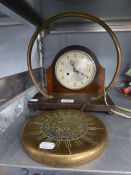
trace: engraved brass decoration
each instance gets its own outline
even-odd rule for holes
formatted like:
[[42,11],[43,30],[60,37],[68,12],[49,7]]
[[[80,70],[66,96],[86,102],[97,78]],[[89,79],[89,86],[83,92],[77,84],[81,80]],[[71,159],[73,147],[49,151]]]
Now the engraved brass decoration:
[[[92,115],[88,113],[75,110],[71,110],[67,109],[68,110],[55,110],[43,113],[37,116],[32,117],[25,127],[23,132],[22,141],[24,148],[31,158],[39,162],[54,166],[70,166],[82,164],[94,159],[103,151],[107,143],[107,132],[105,127],[103,123],[99,119]],[[52,143],[55,145],[53,149],[41,149],[40,146],[41,142],[48,143]]]

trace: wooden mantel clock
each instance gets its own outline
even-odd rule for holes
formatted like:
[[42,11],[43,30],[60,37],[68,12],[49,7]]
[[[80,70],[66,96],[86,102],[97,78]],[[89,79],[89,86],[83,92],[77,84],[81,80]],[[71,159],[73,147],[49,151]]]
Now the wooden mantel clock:
[[[120,70],[121,60],[121,51],[119,43],[115,35],[109,27],[101,20],[91,15],[83,13],[72,13],[67,13],[59,14],[46,20],[35,32],[31,39],[28,50],[28,67],[31,78],[39,92],[28,104],[29,108],[40,109],[46,109],[47,111],[37,116],[32,117],[24,127],[22,137],[22,143],[25,150],[31,158],[41,163],[59,167],[70,166],[74,166],[89,162],[102,153],[107,144],[107,131],[105,125],[96,117],[87,111],[104,111],[109,112],[104,100],[103,92],[107,92],[112,88]],[[41,88],[33,73],[31,61],[31,53],[33,45],[39,33],[49,26],[48,25],[63,17],[77,17],[91,20],[101,25],[106,30],[113,40],[117,54],[117,66],[115,74],[109,86],[105,89],[104,85],[105,75],[105,69],[99,64],[98,60],[93,52],[84,46],[76,45],[68,46],[64,48],[57,54],[52,63],[46,70],[47,89]],[[109,105],[114,105],[108,95],[107,100]]]
[[[64,48],[58,53],[54,59],[52,64],[46,70],[46,85],[47,89],[41,88],[38,82],[35,78],[32,68],[31,61],[31,53],[34,41],[35,41],[39,33],[46,28],[52,23],[59,19],[66,17],[79,17],[91,20],[101,25],[108,33],[111,37],[113,41],[116,48],[117,56],[117,66],[115,74],[110,84],[105,90],[107,92],[112,88],[119,73],[121,64],[121,51],[118,40],[115,35],[109,27],[102,21],[96,17],[92,16],[88,14],[80,13],[75,13],[65,13],[57,15],[49,19],[40,26],[36,31],[32,37],[28,49],[28,66],[30,75],[35,85],[39,92],[33,99],[37,99],[37,102],[32,100],[28,103],[29,108],[40,109],[79,109],[89,111],[103,111],[110,112],[105,104],[103,96],[104,89],[105,75],[105,70],[99,63],[97,58],[93,52],[87,48],[83,46],[78,45],[74,45],[68,46]],[[113,106],[113,102],[107,94],[107,100],[109,105]]]
[[[103,93],[104,88],[105,74],[105,70],[99,63],[97,58],[93,52],[87,48],[83,46],[77,45],[72,45],[64,48],[60,51],[58,53],[55,57],[52,63],[46,70],[46,85],[48,93],[54,97],[52,98],[46,99],[38,93],[34,98],[34,99],[38,99],[38,102],[35,102],[29,101],[28,106],[32,108],[39,109],[70,109],[68,108],[88,110],[95,111],[107,110],[107,108],[105,108],[104,102],[101,98],[101,100],[92,99],[98,97],[99,95]],[[110,99],[110,104],[113,105],[112,101]],[[109,101],[109,96],[108,99]]]
[[104,85],[105,71],[99,63],[94,53],[87,48],[82,46],[76,45],[72,45],[74,46],[69,46],[61,50],[55,57],[53,62],[46,71],[47,85],[47,89],[49,93],[97,93],[99,94],[103,92]]

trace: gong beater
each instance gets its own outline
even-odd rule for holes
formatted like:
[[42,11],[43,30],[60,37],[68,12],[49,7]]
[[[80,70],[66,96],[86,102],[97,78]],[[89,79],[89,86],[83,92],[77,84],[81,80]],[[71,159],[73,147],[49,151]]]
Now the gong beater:
[[72,166],[80,165],[80,164],[88,162],[96,158],[104,149],[107,143],[107,132],[105,127],[103,123],[97,118],[93,115],[82,111],[68,109],[62,110],[57,109],[51,111],[45,112],[37,116],[32,117],[30,121],[26,125],[23,131],[22,140],[23,146],[25,150],[31,158],[41,163],[46,164],[53,166],[59,167]]

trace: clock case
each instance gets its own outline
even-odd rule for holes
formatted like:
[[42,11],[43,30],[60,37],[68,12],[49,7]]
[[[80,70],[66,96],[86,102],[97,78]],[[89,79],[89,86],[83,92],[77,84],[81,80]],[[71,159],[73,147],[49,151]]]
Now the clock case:
[[[55,93],[53,92],[62,93],[99,93],[99,94],[103,92],[104,83],[105,75],[105,70],[99,63],[96,57],[92,51],[85,47],[77,45],[71,45],[73,46],[69,46],[63,49],[58,53],[54,59],[52,64],[50,65],[46,71],[47,83],[47,87],[48,93]],[[60,84],[56,78],[55,73],[55,66],[57,61],[60,57],[60,56],[69,51],[74,51],[72,50],[81,51],[82,51],[86,53],[92,58],[94,62],[96,67],[96,71],[95,76],[92,82],[87,86],[81,89],[77,90],[72,90],[65,87]]]
[[[28,106],[29,108],[38,109],[76,109],[88,111],[104,111],[110,113],[111,113],[105,104],[104,98],[103,96],[98,99],[95,98],[101,95],[99,94],[102,94],[104,90],[105,74],[105,70],[100,64],[97,59],[95,55],[92,51],[85,47],[77,45],[73,45],[65,48],[60,51],[55,57],[51,65],[45,70],[46,74],[46,85],[48,93],[48,94],[53,95],[53,98],[49,99],[48,99],[44,97],[39,93],[38,93],[32,98],[34,99],[38,99],[38,101],[34,101],[32,100],[28,102]],[[95,76],[93,80],[90,84],[83,88],[78,90],[72,90],[65,87],[60,84],[57,79],[55,75],[55,65],[60,56],[66,52],[73,50],[79,50],[84,52],[88,54],[93,60],[95,64],[96,68],[96,72]],[[107,96],[107,101],[110,107],[114,108],[114,104],[110,98],[108,94]],[[63,98],[65,102],[60,102]],[[73,101],[71,104],[70,100]]]

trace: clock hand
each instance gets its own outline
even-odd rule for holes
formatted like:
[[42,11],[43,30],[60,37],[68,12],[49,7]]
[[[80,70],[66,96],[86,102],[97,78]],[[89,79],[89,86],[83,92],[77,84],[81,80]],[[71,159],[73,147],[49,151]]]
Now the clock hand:
[[74,66],[73,69],[74,72],[80,73]]
[[73,66],[74,69],[74,61],[72,60],[70,60],[70,65]]
[[79,71],[75,68],[74,63],[74,61],[72,60],[70,60],[70,64],[73,68],[73,71],[79,73]]
[[73,71],[82,75],[86,76],[88,78],[90,77],[82,73],[74,67],[73,66]]
[[90,77],[84,74],[79,72],[80,74],[86,76],[88,78]]
[[82,75],[87,76],[85,77],[90,78],[88,76],[82,73],[78,70],[76,69],[74,65],[74,61],[72,60],[70,60],[70,64],[73,68],[73,71]]
[[73,71],[82,75],[86,76],[88,78],[90,77],[82,73],[78,70],[73,67]]
[[73,71],[79,73],[79,71],[75,69],[77,68],[74,67],[74,61],[72,60],[70,60],[70,64],[73,68]]

